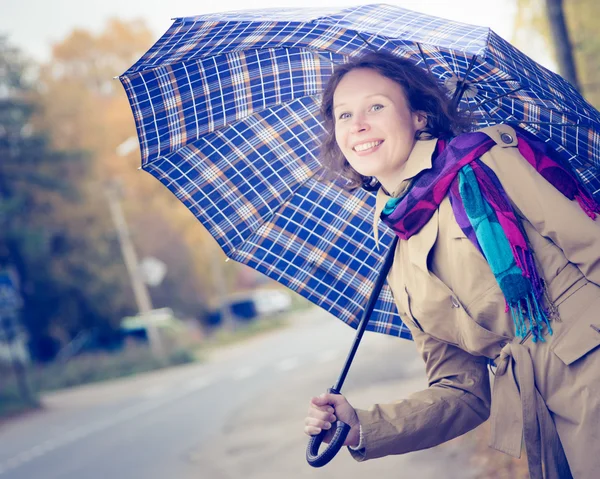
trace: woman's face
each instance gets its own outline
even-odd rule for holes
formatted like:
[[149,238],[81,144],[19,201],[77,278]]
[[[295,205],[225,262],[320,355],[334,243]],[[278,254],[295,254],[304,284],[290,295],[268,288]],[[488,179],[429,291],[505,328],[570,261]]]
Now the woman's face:
[[393,191],[403,179],[404,166],[415,144],[415,133],[426,126],[426,116],[421,112],[411,112],[403,89],[399,84],[371,69],[355,69],[346,74],[338,84],[333,96],[336,142],[345,157],[354,170],[364,176],[375,176],[387,191]]

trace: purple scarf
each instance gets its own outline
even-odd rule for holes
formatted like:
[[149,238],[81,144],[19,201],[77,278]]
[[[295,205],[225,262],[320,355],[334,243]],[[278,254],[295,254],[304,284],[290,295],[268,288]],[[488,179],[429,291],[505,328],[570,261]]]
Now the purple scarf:
[[[465,234],[484,256],[490,266],[503,293],[514,320],[517,336],[524,337],[526,333],[526,318],[534,341],[543,340],[542,329],[544,324],[551,330],[546,314],[540,303],[544,290],[544,283],[539,275],[523,228],[500,182],[494,172],[478,158],[495,145],[495,141],[484,133],[476,132],[461,135],[448,142],[438,139],[432,168],[423,172],[414,179],[412,185],[403,197],[390,199],[380,217],[401,239],[408,239],[427,223],[443,199],[448,194],[458,224]],[[568,199],[576,200],[590,218],[595,219],[600,207],[581,186],[572,174],[551,157],[552,151],[543,143],[518,129],[517,134],[519,152],[540,174]]]

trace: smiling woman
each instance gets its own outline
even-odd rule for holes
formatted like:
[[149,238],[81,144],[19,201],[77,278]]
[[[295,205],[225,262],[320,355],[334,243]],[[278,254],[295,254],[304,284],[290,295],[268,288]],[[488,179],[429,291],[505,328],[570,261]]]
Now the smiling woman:
[[[374,220],[376,241],[379,219],[399,237],[387,281],[403,321],[408,326],[425,363],[430,387],[393,404],[376,404],[367,410],[354,409],[342,395],[328,393],[311,399],[304,433],[331,440],[341,421],[350,427],[345,443],[358,461],[433,447],[471,430],[491,416],[491,446],[503,452],[520,457],[522,437],[526,448],[531,478],[596,478],[600,463],[595,440],[600,416],[600,268],[600,221],[595,221],[600,207],[544,144],[521,129],[499,124],[470,133],[468,121],[454,110],[452,101],[426,70],[386,53],[371,53],[337,67],[323,95],[322,110],[327,133],[321,152],[332,177],[340,174],[349,180],[349,190],[377,180],[378,188]],[[488,364],[495,368],[494,391],[490,391]]]

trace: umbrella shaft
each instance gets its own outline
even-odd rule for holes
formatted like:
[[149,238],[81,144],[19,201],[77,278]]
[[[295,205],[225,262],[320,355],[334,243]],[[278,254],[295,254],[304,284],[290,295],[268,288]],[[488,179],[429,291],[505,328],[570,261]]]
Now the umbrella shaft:
[[336,383],[332,389],[339,393],[342,387],[359,345],[373,310],[393,262],[398,238],[395,234],[392,242],[385,258],[383,267],[378,277],[373,291],[370,296],[359,324],[355,338],[341,373]]

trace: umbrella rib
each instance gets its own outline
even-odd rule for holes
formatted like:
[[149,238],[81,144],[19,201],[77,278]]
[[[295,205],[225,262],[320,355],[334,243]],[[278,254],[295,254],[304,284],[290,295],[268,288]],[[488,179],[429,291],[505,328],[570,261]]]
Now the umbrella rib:
[[366,44],[368,48],[375,52],[377,52],[377,48],[376,50],[359,32],[355,32],[358,37]]
[[431,74],[429,75],[433,75],[433,74],[427,61],[427,57],[425,55],[420,43],[418,42],[416,42],[417,45],[422,58],[428,71]]
[[561,122],[563,123],[553,122],[542,122],[530,121],[512,120],[511,120],[504,122],[507,123],[531,124],[542,125],[566,126],[572,127],[576,127],[578,128],[584,125],[576,123],[567,123]]
[[[466,87],[467,82],[466,81],[469,75],[477,60],[477,55],[474,55],[471,59],[464,77],[462,80],[458,78],[457,84],[457,88],[452,99],[454,106],[457,106],[461,99]],[[460,89],[458,87],[460,83]]]
[[513,82],[517,83],[518,81],[514,79],[498,79],[500,80],[482,81],[473,81],[472,84],[475,85],[487,85],[496,83]]
[[477,109],[481,107],[481,106],[490,102],[495,101],[499,99],[507,96],[523,89],[523,87],[520,87],[490,99],[488,99],[477,104],[473,107],[472,108],[468,108],[468,111],[472,112]]

